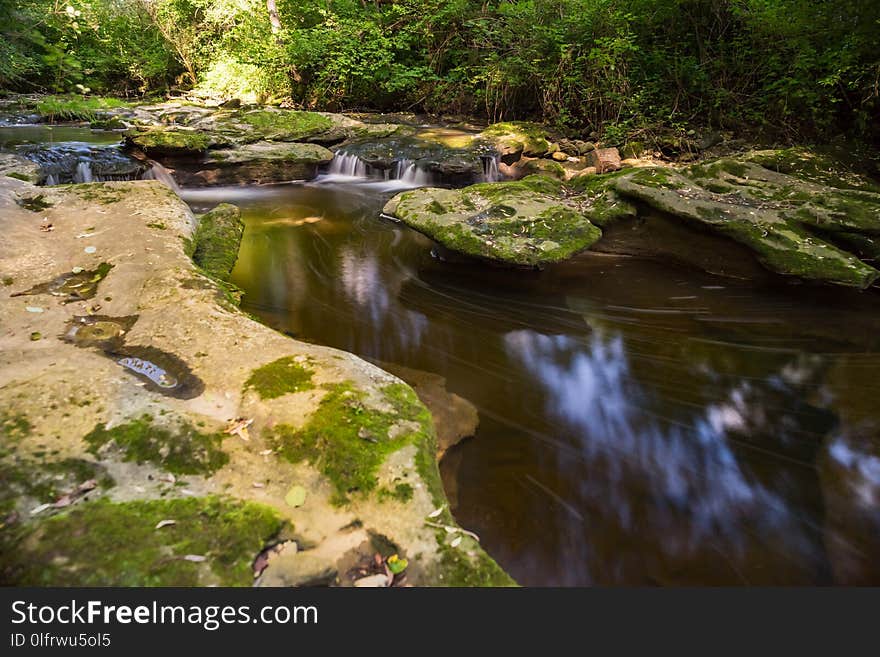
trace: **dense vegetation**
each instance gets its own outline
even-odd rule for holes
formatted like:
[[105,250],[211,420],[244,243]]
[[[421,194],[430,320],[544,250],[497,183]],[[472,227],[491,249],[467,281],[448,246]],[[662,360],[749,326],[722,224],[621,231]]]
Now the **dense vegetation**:
[[832,137],[842,132],[877,142],[880,132],[880,2],[873,0],[72,0],[6,0],[0,7],[0,87],[22,91],[101,92],[140,94],[177,87],[253,100],[290,100],[305,108],[411,110],[477,115],[490,119],[536,118],[569,129],[600,132],[612,138],[658,126],[678,129],[699,125],[736,129],[748,128],[791,137]]

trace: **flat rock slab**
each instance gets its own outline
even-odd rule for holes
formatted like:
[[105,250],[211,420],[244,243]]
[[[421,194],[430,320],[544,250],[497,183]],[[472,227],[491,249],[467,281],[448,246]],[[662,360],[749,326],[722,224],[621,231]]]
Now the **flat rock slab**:
[[[236,308],[233,290],[199,270],[188,256],[198,221],[180,199],[157,180],[39,188],[14,178],[0,178],[0,214],[3,218],[4,246],[0,255],[0,470],[5,485],[0,492],[0,579],[5,584],[70,585],[155,585],[352,584],[348,563],[369,562],[389,548],[410,562],[405,582],[426,585],[510,584],[510,580],[472,539],[449,545],[457,530],[448,510],[426,523],[433,510],[446,504],[435,461],[436,440],[427,410],[401,380],[347,353],[294,341],[250,319]],[[266,549],[280,541],[290,546],[281,559]],[[289,492],[301,490],[292,507]]]

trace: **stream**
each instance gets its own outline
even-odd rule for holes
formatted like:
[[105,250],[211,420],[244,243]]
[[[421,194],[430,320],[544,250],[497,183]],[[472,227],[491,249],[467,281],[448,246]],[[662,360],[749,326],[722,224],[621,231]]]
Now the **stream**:
[[792,284],[779,279],[759,284],[717,277],[653,260],[586,253],[537,273],[442,259],[428,238],[380,216],[381,207],[397,190],[428,182],[403,166],[397,180],[371,180],[351,162],[337,162],[336,170],[311,182],[188,189],[179,192],[197,213],[227,201],[241,207],[246,228],[232,282],[245,290],[243,309],[296,338],[346,350],[370,360],[441,375],[449,390],[477,406],[480,423],[475,435],[452,448],[439,464],[453,513],[463,526],[477,533],[488,552],[522,585],[738,585],[868,583],[880,579],[880,354],[880,295],[843,289]]

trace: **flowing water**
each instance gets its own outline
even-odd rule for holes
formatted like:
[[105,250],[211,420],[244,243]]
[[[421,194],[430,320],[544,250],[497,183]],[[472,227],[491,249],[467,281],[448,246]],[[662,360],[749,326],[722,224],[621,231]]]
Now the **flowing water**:
[[[714,277],[655,261],[587,253],[539,273],[436,258],[430,240],[379,215],[383,204],[397,190],[426,183],[427,173],[403,161],[379,174],[344,153],[313,183],[179,190],[197,212],[228,201],[242,207],[246,230],[232,281],[245,290],[244,309],[297,338],[341,348],[375,361],[444,376],[448,390],[475,404],[481,421],[474,437],[449,450],[440,468],[455,516],[519,582],[526,585],[771,584],[880,583],[880,294],[775,282],[755,284]],[[0,149],[48,143],[46,151],[75,142],[114,149],[107,137],[34,126],[32,135],[0,128]],[[497,162],[483,159],[483,179],[497,180]],[[147,175],[175,185],[168,171],[156,166]],[[72,175],[87,176],[76,160]]]
[[429,239],[379,216],[381,207],[400,182],[357,180],[356,163],[345,163],[351,169],[305,184],[184,190],[184,196],[198,212],[226,200],[242,207],[247,228],[232,281],[246,291],[244,309],[295,337],[337,347],[375,361],[440,374],[450,390],[477,405],[481,422],[475,436],[450,450],[440,466],[457,520],[480,535],[484,546],[522,585],[876,583],[880,577],[880,379],[880,294],[782,284],[755,286],[647,260],[588,254],[538,273],[436,259]]

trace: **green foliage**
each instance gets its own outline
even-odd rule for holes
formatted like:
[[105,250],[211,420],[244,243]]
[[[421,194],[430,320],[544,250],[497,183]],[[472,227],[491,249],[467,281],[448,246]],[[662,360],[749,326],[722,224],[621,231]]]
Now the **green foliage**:
[[530,118],[583,134],[597,132],[606,142],[621,145],[634,134],[643,136],[658,125],[676,130],[693,124],[738,129],[745,127],[791,137],[830,136],[842,131],[880,141],[880,4],[873,0],[540,0],[401,0],[374,2],[355,0],[277,0],[277,21],[273,26],[264,0],[71,0],[67,5],[48,0],[12,0],[0,8],[0,86],[74,91],[76,84],[96,90],[144,90],[173,84],[196,86],[203,92],[252,101],[291,99],[304,109],[408,109],[481,115],[493,121]]

